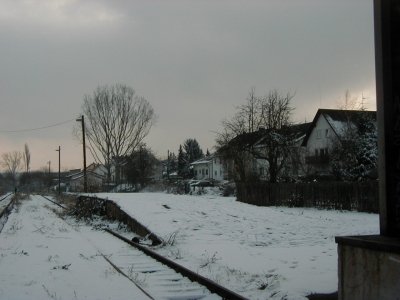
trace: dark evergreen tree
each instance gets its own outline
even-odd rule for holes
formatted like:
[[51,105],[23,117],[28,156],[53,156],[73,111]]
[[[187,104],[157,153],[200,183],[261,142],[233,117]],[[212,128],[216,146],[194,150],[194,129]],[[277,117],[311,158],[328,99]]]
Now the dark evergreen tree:
[[174,152],[171,152],[169,155],[168,164],[170,165],[168,166],[169,174],[171,174],[172,172],[176,172],[178,169],[178,163],[177,158]]
[[144,145],[139,147],[139,149],[135,151],[127,158],[125,168],[125,174],[128,182],[134,185],[138,185],[139,184],[141,188],[145,187],[151,179],[152,174],[153,176],[154,169],[158,161],[150,149]]
[[187,139],[184,143],[183,147],[185,152],[185,156],[189,164],[203,157],[204,156],[203,152],[198,143],[196,139]]
[[188,168],[187,161],[185,155],[185,154],[183,151],[182,145],[180,145],[178,155],[178,160],[177,164],[178,170],[178,175],[184,178],[187,177],[188,172]]

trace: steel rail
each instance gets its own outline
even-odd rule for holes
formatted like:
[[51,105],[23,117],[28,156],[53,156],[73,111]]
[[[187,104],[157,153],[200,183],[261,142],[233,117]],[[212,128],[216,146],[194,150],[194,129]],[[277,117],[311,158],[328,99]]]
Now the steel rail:
[[143,252],[149,256],[173,269],[177,272],[188,278],[193,281],[197,282],[205,287],[212,292],[217,294],[224,299],[235,300],[245,300],[248,299],[226,288],[207,278],[184,267],[171,260],[144,246],[134,242],[126,238],[111,230],[106,228],[105,231],[111,234]]
[[66,209],[68,208],[64,206],[59,203],[58,203],[55,201],[54,201],[43,195],[39,195],[41,196],[47,200],[60,207],[64,209]]
[[[12,197],[10,202],[0,211],[0,220],[5,218],[5,222],[3,224],[2,222],[0,229],[0,233],[3,229],[6,221],[7,222],[8,215],[12,212],[11,211],[16,199],[15,197]],[[10,194],[3,198],[2,201],[12,195],[12,193],[10,193]]]
[[12,193],[10,192],[6,194],[0,199],[0,201],[2,201],[6,199],[6,198],[12,195]]
[[4,208],[0,213],[0,218],[2,218],[5,214],[10,212],[13,204],[14,204],[15,200],[15,198],[12,198],[11,200]]

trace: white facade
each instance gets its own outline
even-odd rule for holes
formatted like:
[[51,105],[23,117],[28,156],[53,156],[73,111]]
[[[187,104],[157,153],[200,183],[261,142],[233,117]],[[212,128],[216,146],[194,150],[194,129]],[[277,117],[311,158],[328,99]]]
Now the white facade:
[[209,179],[220,181],[224,180],[226,177],[223,159],[217,156],[212,155],[201,159],[192,163],[191,164],[194,173],[194,177],[196,180]]
[[337,140],[345,140],[350,138],[353,131],[357,133],[360,120],[361,117],[366,118],[376,119],[376,112],[370,111],[343,110],[325,109],[319,109],[315,117],[308,133],[302,145],[305,147],[305,161],[307,168],[307,172],[310,174],[314,173],[322,175],[328,175],[331,173],[330,162],[330,155],[334,146],[337,145]]
[[337,138],[336,134],[333,131],[331,126],[323,115],[321,113],[315,125],[315,127],[312,131],[308,139],[307,144],[307,154],[310,156],[314,156],[318,157],[319,156],[328,155],[330,146],[333,140]]

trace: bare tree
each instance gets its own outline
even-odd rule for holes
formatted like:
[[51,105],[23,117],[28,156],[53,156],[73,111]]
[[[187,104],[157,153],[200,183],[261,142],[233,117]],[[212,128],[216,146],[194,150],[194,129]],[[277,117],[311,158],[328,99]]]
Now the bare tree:
[[135,91],[126,85],[119,84],[111,86],[101,86],[96,89],[92,95],[85,95],[82,109],[87,121],[86,126],[86,133],[89,143],[88,147],[91,153],[97,162],[103,163],[107,169],[109,180],[112,160],[118,164],[122,157],[130,155],[141,143],[148,134],[155,121],[155,114],[153,109],[149,102],[144,98],[135,95]]
[[24,151],[22,155],[23,155],[23,160],[25,168],[25,171],[28,173],[30,169],[31,156],[29,148],[27,143],[25,143],[24,147]]
[[339,109],[344,110],[365,110],[363,99],[365,99],[362,94],[361,99],[361,103],[356,96],[351,95],[350,90],[348,89],[345,91],[343,103],[339,102],[337,105]]
[[[244,181],[255,172],[249,166],[249,158],[253,157],[267,161],[269,182],[276,182],[281,171],[285,165],[289,156],[293,150],[293,133],[289,128],[292,109],[290,101],[295,96],[289,93],[283,95],[276,90],[272,90],[265,97],[256,97],[252,88],[246,103],[238,108],[238,111],[232,119],[223,121],[223,132],[217,135],[217,146],[226,158],[234,161],[236,174],[238,175],[238,180]],[[262,139],[263,147],[253,148],[255,142]]]
[[256,88],[252,87],[249,92],[248,96],[245,103],[237,107],[237,111],[234,116],[230,119],[226,119],[222,121],[223,129],[224,130],[223,134],[218,134],[217,140],[217,144],[221,144],[222,140],[228,141],[240,134],[248,133],[256,131],[262,126],[263,116],[263,99],[255,95],[255,89]]
[[16,175],[18,171],[19,171],[21,167],[22,157],[22,153],[17,151],[12,152],[3,153],[2,156],[2,160],[1,165],[5,168],[7,173],[11,176],[15,184],[16,180]]
[[277,90],[272,90],[263,100],[262,119],[262,123],[266,132],[262,143],[265,145],[258,151],[253,151],[253,153],[257,158],[266,160],[268,163],[268,174],[270,182],[276,182],[280,173],[286,164],[293,150],[293,132],[290,127],[291,124],[290,119],[291,113],[293,109],[289,103],[294,96],[288,93],[285,95],[280,94]]

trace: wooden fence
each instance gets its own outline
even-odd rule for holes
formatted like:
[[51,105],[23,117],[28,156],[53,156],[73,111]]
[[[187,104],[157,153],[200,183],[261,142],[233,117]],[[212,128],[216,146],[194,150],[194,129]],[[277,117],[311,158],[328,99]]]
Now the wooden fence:
[[301,207],[311,207],[342,210],[350,210],[375,213],[379,213],[379,200],[378,181],[369,181],[365,182],[327,182],[305,183],[264,183],[260,182],[252,183],[236,183],[237,195],[237,200],[246,203],[261,206],[278,206]]

